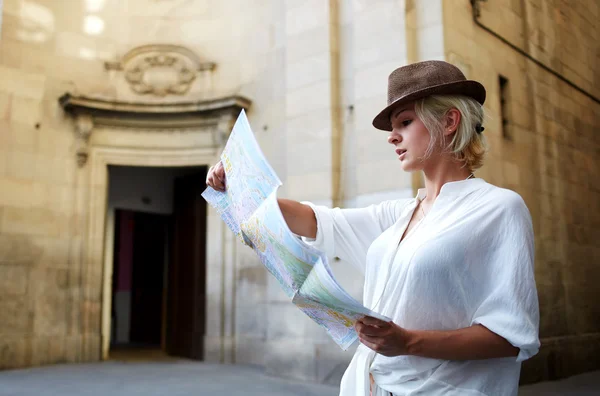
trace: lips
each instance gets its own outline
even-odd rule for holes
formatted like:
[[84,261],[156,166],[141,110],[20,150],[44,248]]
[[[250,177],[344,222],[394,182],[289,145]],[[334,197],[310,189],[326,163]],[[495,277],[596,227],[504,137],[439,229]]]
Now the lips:
[[398,156],[399,154],[399,156],[405,153],[408,150],[402,149],[396,149],[395,151]]

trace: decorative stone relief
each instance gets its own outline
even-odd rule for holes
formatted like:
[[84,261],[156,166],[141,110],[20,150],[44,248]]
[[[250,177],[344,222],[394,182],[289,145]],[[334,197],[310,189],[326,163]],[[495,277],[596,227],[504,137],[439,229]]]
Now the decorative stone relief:
[[79,167],[83,167],[86,163],[88,158],[88,144],[94,125],[92,116],[88,114],[78,114],[76,118],[75,125],[77,139],[76,142],[77,145],[76,152],[77,163]]
[[78,165],[82,167],[86,164],[89,154],[90,138],[95,129],[99,127],[103,128],[110,127],[117,130],[132,129],[140,131],[173,132],[181,133],[202,131],[206,133],[206,139],[197,140],[196,143],[205,142],[203,147],[219,151],[224,145],[237,117],[242,109],[248,110],[252,102],[248,99],[240,96],[230,96],[206,100],[192,101],[177,103],[141,103],[110,101],[82,96],[74,96],[69,93],[65,93],[57,100],[66,113],[73,117],[76,137],[76,156]]
[[161,97],[168,95],[183,95],[187,93],[194,81],[200,73],[214,70],[216,64],[208,62],[201,62],[193,52],[184,47],[172,45],[162,45],[155,44],[138,47],[130,51],[118,62],[106,62],[104,67],[108,70],[119,70],[124,72],[125,79],[135,93],[142,95],[151,95]]

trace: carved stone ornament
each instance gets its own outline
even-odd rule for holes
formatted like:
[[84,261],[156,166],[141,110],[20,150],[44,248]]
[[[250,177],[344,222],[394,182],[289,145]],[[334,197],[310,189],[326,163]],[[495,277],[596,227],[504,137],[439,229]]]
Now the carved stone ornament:
[[236,119],[242,109],[249,110],[252,101],[244,97],[236,95],[218,98],[176,103],[145,103],[121,102],[82,96],[74,96],[69,93],[65,93],[57,100],[65,113],[73,117],[76,146],[75,150],[78,167],[84,167],[89,157],[91,137],[96,127],[121,129],[130,128],[143,131],[170,132],[184,133],[188,131],[194,131],[203,130],[212,135],[212,144],[208,146],[220,151],[224,145]]
[[185,95],[200,72],[214,70],[215,64],[206,62],[202,63],[195,54],[185,47],[170,45],[161,45],[155,44],[138,47],[130,51],[118,62],[106,62],[104,67],[108,70],[123,70],[125,78],[134,92],[141,95],[151,95],[162,97],[169,95]]
[[79,167],[83,167],[86,163],[89,155],[88,142],[92,132],[94,125],[93,118],[88,114],[79,114],[76,118],[75,126],[76,132],[76,153],[77,163]]

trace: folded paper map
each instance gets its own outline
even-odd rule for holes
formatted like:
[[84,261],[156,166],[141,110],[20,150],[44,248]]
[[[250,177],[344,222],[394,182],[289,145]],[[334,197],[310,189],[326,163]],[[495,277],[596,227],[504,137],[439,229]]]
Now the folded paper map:
[[267,269],[278,281],[284,291],[295,305],[318,324],[323,327],[337,344],[345,350],[357,340],[354,324],[356,320],[367,315],[388,321],[388,319],[366,308],[347,293],[335,279],[325,254],[309,245],[292,233],[284,219],[278,204],[276,194],[278,188],[282,183],[264,156],[253,134],[244,111],[242,111],[237,120],[221,156],[226,176],[226,192],[220,192],[209,187],[201,194],[211,206],[215,208],[227,225],[241,241],[253,249]]

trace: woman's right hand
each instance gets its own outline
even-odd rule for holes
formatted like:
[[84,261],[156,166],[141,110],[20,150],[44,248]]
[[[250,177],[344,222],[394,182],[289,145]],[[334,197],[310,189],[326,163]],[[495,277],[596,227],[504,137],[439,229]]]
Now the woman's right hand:
[[225,178],[226,180],[224,168],[221,161],[220,161],[213,166],[209,168],[206,180],[206,184],[214,189],[218,191],[224,192],[226,188],[225,183]]

